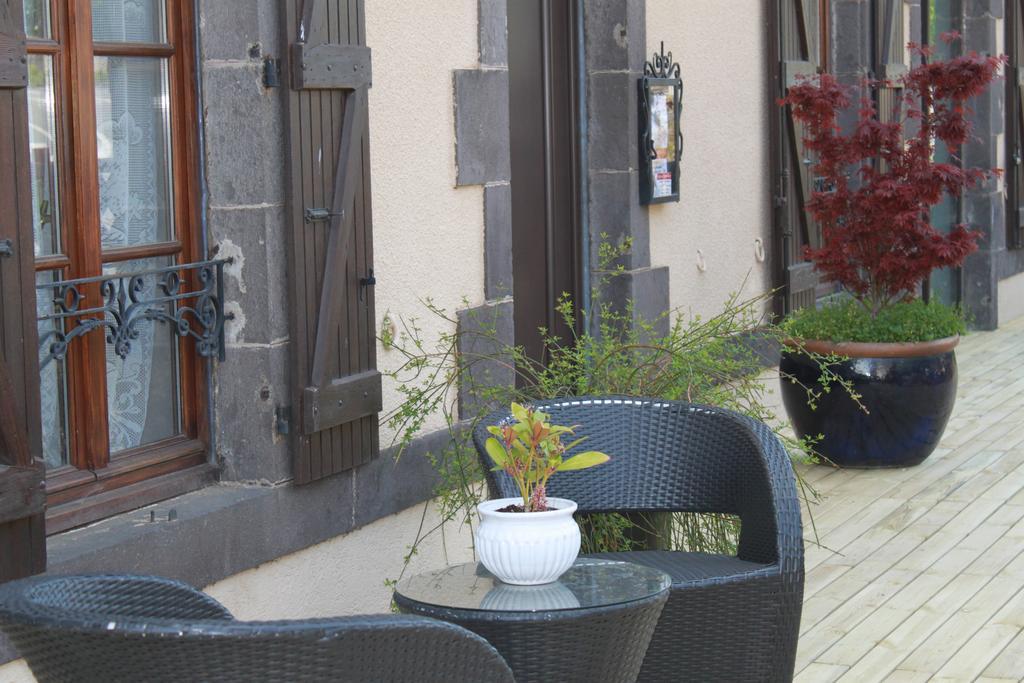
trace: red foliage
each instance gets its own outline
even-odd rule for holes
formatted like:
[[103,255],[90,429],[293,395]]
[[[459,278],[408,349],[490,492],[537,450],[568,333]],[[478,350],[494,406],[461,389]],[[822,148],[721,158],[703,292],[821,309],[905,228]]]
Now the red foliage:
[[[963,168],[954,156],[952,164],[934,161],[933,150],[936,139],[955,155],[971,133],[966,101],[982,93],[995,78],[1006,57],[985,57],[974,54],[928,63],[928,51],[911,44],[911,48],[925,60],[902,78],[902,118],[890,123],[880,122],[872,97],[862,100],[856,126],[849,132],[841,131],[837,116],[851,105],[849,93],[830,73],[798,81],[780,103],[791,107],[793,117],[805,124],[805,146],[818,157],[813,170],[830,190],[814,192],[806,207],[823,228],[824,247],[806,250],[806,255],[829,282],[837,282],[876,313],[889,304],[912,297],[917,287],[936,268],[960,265],[976,247],[978,233],[958,224],[946,236],[931,226],[929,209],[947,194],[953,195],[999,173],[998,169]],[[865,81],[865,93],[893,83]]]

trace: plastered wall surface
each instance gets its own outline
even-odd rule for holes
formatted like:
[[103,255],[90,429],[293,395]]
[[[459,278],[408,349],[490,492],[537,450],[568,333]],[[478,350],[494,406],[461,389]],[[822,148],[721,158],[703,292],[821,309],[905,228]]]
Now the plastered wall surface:
[[0,665],[0,683],[35,683],[35,679],[26,665],[23,660],[16,660],[4,665]]
[[[745,293],[752,295],[771,289],[770,225],[768,135],[765,82],[767,47],[762,3],[744,2],[739,12],[736,4],[717,0],[688,0],[685,13],[675,0],[647,0],[646,23],[648,55],[660,49],[661,40],[680,64],[683,83],[682,130],[684,138],[680,184],[681,202],[650,206],[651,265],[670,267],[670,305],[689,313],[707,315],[716,313],[729,293],[738,290],[746,277]],[[765,247],[765,261],[757,261],[754,239],[760,237]],[[698,270],[699,249],[706,271]]]
[[[398,3],[366,2],[367,43],[373,50],[373,83],[369,96],[370,114],[377,328],[386,316],[393,319],[417,317],[424,339],[434,341],[443,332],[455,329],[428,313],[420,301],[427,296],[453,316],[456,309],[483,303],[483,187],[456,187],[453,70],[478,67],[477,2]],[[378,347],[378,367],[386,372],[402,361],[399,352]],[[385,414],[401,400],[392,382],[384,380],[384,408]],[[437,415],[424,426],[425,432],[445,426]],[[381,446],[390,443],[388,429],[382,424]]]
[[1024,315],[1024,272],[1000,281],[998,285],[998,325],[1004,325]]
[[[389,612],[391,589],[384,584],[385,579],[397,579],[402,571],[403,559],[413,542],[424,511],[422,504],[395,515],[383,518],[360,529],[223,580],[205,588],[206,592],[226,605],[237,618],[245,620],[299,619],[358,614],[379,614]],[[471,536],[467,527],[447,524],[444,535],[437,533],[427,538],[411,562],[409,571],[416,573],[472,560]],[[427,507],[424,529],[434,528],[441,521],[432,502]]]

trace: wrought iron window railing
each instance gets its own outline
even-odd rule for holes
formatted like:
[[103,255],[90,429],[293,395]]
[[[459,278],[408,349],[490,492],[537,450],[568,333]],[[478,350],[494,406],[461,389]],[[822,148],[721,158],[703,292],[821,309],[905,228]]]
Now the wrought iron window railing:
[[[72,341],[97,329],[105,329],[107,342],[122,359],[131,352],[132,341],[138,338],[140,324],[156,322],[173,325],[179,337],[193,337],[198,355],[224,360],[224,321],[232,316],[224,312],[224,266],[233,260],[227,258],[120,273],[43,283],[36,286],[42,314],[37,317],[41,324],[52,320],[52,329],[40,332],[40,364],[45,367],[51,361],[64,359]],[[98,288],[100,304],[81,308],[85,298],[84,289]],[[186,292],[186,282],[192,285]]]

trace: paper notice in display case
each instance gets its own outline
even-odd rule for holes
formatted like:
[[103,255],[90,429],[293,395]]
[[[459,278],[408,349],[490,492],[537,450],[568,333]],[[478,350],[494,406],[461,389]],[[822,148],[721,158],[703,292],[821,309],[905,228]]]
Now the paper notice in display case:
[[653,198],[672,196],[672,173],[669,161],[675,159],[675,107],[673,87],[666,85],[656,85],[651,88],[650,105],[650,125],[654,156],[652,160],[652,170],[654,179]]
[[655,159],[652,163],[652,168],[655,182],[653,193],[653,197],[664,197],[672,195],[672,173],[667,159]]

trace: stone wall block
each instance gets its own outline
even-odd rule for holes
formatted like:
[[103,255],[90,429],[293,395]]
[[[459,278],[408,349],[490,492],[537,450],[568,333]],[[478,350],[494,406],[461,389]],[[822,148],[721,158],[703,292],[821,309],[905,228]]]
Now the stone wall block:
[[279,346],[235,347],[228,348],[226,361],[218,365],[217,380],[215,389],[216,413],[217,454],[223,468],[222,479],[229,481],[276,483],[291,478],[290,438],[277,434],[275,407],[291,403],[288,388],[288,345]]
[[369,463],[353,471],[354,480],[354,527],[359,527],[422,502],[426,492],[433,491],[441,482],[428,454],[439,458],[452,440],[448,430],[443,429],[428,434],[417,440],[411,448],[396,459],[395,447],[385,450],[380,456]]
[[259,5],[254,2],[239,3],[225,2],[221,0],[202,0],[200,9],[201,13],[200,38],[203,58],[207,60],[243,60],[249,58],[251,49],[259,42],[260,28]]
[[834,22],[831,34],[834,39],[831,52],[833,71],[843,82],[856,82],[861,76],[872,68],[873,58],[871,20],[871,3],[867,0],[835,0],[832,4],[832,16],[827,18]]
[[[670,327],[670,320],[667,314],[669,310],[669,270],[666,266],[627,271],[607,278],[600,284],[598,293],[601,303],[606,304],[614,311],[621,313],[626,312],[628,303],[632,305],[632,324],[639,329],[650,326],[652,335],[656,337],[667,335]],[[600,315],[597,311],[593,319],[596,330],[600,324]],[[641,341],[649,341],[648,335],[641,335]]]
[[485,232],[485,299],[494,300],[513,295],[512,235],[511,214],[511,186],[507,184],[486,186],[484,190]]
[[986,249],[981,249],[967,257],[963,267],[964,290],[963,295],[963,305],[974,329],[987,330],[995,329],[997,325],[998,296],[998,284],[993,251]]
[[497,408],[482,401],[480,397],[473,395],[470,389],[472,385],[492,387],[514,385],[515,375],[511,356],[503,352],[514,344],[514,309],[511,300],[458,311],[459,352],[466,358],[486,356],[493,359],[480,360],[469,367],[467,381],[459,389],[459,415],[464,419],[476,415],[482,411]]
[[500,70],[454,70],[454,83],[456,143],[457,185],[476,185],[491,182],[508,181],[510,177],[508,72]]
[[627,72],[597,73],[590,75],[587,99],[589,121],[588,138],[589,170],[628,170],[636,166],[637,133],[637,76]]
[[964,16],[969,18],[972,17],[983,17],[1002,18],[1004,15],[1004,0],[966,0],[964,4]]
[[255,63],[245,66],[208,66],[204,71],[204,97],[206,112],[206,161],[210,206],[277,204],[284,202],[284,146],[282,142],[284,131],[280,92],[262,87],[262,65]]
[[208,225],[215,254],[219,258],[231,257],[235,261],[225,267],[225,301],[228,311],[235,314],[235,319],[227,322],[226,331],[229,343],[269,343],[288,337],[287,288],[285,268],[285,251],[280,229],[284,219],[284,209],[280,206],[223,209],[216,208],[209,210]]
[[478,6],[479,16],[478,36],[479,46],[479,59],[481,64],[487,66],[507,66],[508,55],[507,30],[507,0],[479,0]]
[[648,210],[639,204],[638,172],[614,172],[592,173],[590,177],[589,210],[590,250],[590,260],[595,269],[600,267],[599,252],[601,243],[619,244],[625,238],[632,238],[632,250],[619,264],[630,270],[650,266],[650,235]]
[[[622,71],[630,69],[630,59],[631,45],[635,45],[634,49],[644,50],[642,20],[636,26],[630,25],[631,15],[629,5],[642,5],[642,2],[624,2],[620,0],[590,0],[584,4],[585,51],[587,71]],[[633,34],[638,27],[641,33],[638,37]]]

